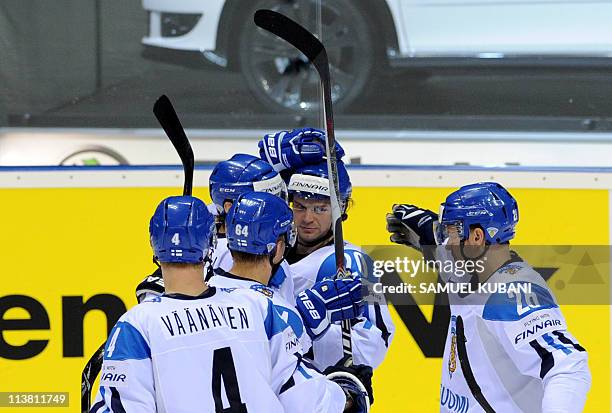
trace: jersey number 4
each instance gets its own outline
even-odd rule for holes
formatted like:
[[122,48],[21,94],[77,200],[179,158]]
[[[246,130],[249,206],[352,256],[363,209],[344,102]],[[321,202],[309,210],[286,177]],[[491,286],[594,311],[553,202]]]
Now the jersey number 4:
[[[230,347],[215,349],[213,356],[212,375],[212,390],[215,406],[215,413],[248,413],[245,403],[241,401],[236,372],[232,354]],[[222,382],[230,406],[224,409],[221,393]]]

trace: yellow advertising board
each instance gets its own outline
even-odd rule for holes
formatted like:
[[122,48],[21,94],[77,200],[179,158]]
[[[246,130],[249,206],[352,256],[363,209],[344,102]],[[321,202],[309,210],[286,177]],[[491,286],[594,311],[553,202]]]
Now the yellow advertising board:
[[[135,304],[134,289],[143,277],[155,269],[148,243],[148,220],[161,198],[179,193],[180,181],[178,170],[107,170],[100,172],[0,172],[0,207],[2,219],[0,245],[2,268],[0,303],[0,392],[69,392],[69,406],[50,409],[61,411],[78,411],[80,407],[80,375],[85,362],[106,338],[109,318],[113,319]],[[525,245],[610,245],[610,190],[604,186],[571,184],[534,187],[532,174],[525,174],[523,186],[510,175],[502,177],[518,201],[521,215],[515,243]],[[438,412],[442,354],[431,354],[429,342],[444,336],[446,326],[430,322],[435,310],[431,304],[419,307],[427,322],[418,323],[403,317],[401,309],[391,309],[396,327],[396,334],[386,359],[374,376],[375,400],[374,412]],[[432,182],[422,180],[416,172],[359,170],[354,177],[354,203],[345,226],[346,238],[357,245],[389,245],[388,234],[385,229],[385,214],[394,203],[409,202],[435,210],[446,195],[462,183],[490,178],[488,171],[440,178],[432,175]],[[561,306],[570,329],[588,351],[593,383],[587,402],[586,412],[610,411],[610,308],[607,303]],[[361,176],[368,172],[399,177],[375,185]],[[196,173],[196,184],[207,181],[209,170],[201,170]],[[197,187],[194,194],[209,202],[207,187]],[[159,182],[171,184],[163,187],[152,186]],[[20,411],[39,411],[34,408],[21,408]],[[603,287],[610,291],[607,278]]]

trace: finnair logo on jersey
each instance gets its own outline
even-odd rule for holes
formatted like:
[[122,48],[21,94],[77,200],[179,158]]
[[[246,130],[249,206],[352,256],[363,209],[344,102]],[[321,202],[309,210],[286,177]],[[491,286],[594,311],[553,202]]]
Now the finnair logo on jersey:
[[516,335],[515,340],[515,345],[524,340],[528,340],[528,339],[537,335],[541,335],[549,331],[556,329],[560,329],[562,325],[561,321],[557,319],[550,319],[534,325],[533,327],[527,329]]
[[119,361],[105,360],[101,374],[100,379],[100,385],[118,387],[126,387],[128,384],[128,374],[127,366],[125,362]]
[[209,304],[205,306],[200,306],[186,307],[179,310],[175,310],[168,314],[160,317],[163,332],[167,339],[200,333],[211,329],[228,328],[234,330],[251,330],[251,326],[248,308],[229,306],[214,306]]
[[290,339],[285,340],[285,349],[287,354],[294,354],[296,350],[296,348],[301,348],[299,339],[294,335],[295,336],[288,338]]

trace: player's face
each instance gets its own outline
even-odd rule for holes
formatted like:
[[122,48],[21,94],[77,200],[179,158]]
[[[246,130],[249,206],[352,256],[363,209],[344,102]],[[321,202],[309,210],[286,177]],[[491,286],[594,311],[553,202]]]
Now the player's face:
[[447,245],[451,250],[454,260],[463,260],[480,256],[484,247],[484,234],[481,228],[470,229],[469,237],[465,240],[463,250],[460,246],[461,242],[460,231],[458,227],[450,224],[447,228],[448,237],[448,241]]
[[296,226],[299,239],[308,242],[316,241],[326,234],[330,230],[332,221],[330,200],[317,199],[307,199],[295,197],[293,201],[293,205],[294,221]]

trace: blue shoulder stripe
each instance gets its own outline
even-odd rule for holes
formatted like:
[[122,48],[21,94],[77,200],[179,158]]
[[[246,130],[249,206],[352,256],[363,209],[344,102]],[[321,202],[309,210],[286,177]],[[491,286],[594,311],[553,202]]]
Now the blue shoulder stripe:
[[279,314],[287,317],[280,317],[283,318],[287,318],[286,322],[293,330],[298,338],[301,337],[304,331],[304,327],[303,322],[299,315],[297,314],[295,309],[291,309],[280,305],[274,305],[274,306]]
[[267,336],[269,340],[274,336],[289,327],[287,323],[281,318],[277,310],[271,300],[268,299],[268,305],[267,314],[264,323],[265,328]]
[[486,302],[483,312],[483,317],[485,320],[498,321],[517,321],[525,317],[534,312],[545,309],[557,308],[558,307],[548,289],[534,283],[510,282],[507,286],[514,285],[518,289],[521,284],[530,286],[531,293],[517,292],[512,294],[499,292],[491,295]]
[[104,356],[104,360],[116,360],[120,361],[129,360],[139,360],[151,358],[151,353],[149,345],[138,330],[128,322],[120,321],[115,325],[110,334],[105,347]]

